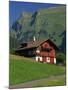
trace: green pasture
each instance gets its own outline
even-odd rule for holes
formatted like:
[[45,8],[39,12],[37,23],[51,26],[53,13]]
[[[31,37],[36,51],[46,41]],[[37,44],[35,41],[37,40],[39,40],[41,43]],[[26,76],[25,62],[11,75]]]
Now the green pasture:
[[[26,58],[14,55],[10,55],[10,58],[9,65],[10,63],[9,68],[9,75],[10,85],[14,85],[26,82],[34,80],[36,80],[49,77],[57,75],[55,76],[60,75],[66,74],[65,73],[65,68],[63,66],[59,66],[51,64],[42,63],[38,62],[33,62],[35,61],[29,58]],[[62,82],[60,81],[56,81],[59,82],[62,84]],[[64,84],[64,79],[62,79],[62,80]],[[49,84],[53,84],[50,82],[50,83],[48,82]],[[52,82],[54,82],[53,80]]]

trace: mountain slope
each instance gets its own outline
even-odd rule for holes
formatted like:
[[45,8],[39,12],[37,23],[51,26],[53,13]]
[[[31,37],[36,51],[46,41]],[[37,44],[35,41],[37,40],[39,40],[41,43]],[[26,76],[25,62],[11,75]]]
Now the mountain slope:
[[[16,33],[13,35],[13,33],[11,34],[11,38],[12,36],[16,37],[16,39],[19,45],[20,42],[29,41],[33,39],[33,36],[35,36],[37,40],[38,40],[42,39],[41,40],[46,38],[50,38],[55,44],[61,48],[63,47],[63,50],[61,49],[64,53],[65,49],[65,45],[64,48],[62,44],[66,42],[65,37],[66,39],[66,34],[63,33],[66,33],[66,8],[65,6],[62,6],[58,7],[54,7],[46,9],[41,9],[32,14],[32,13],[27,12],[23,12],[18,20],[13,24],[11,32],[12,32]],[[11,46],[12,48],[14,47],[12,46]]]

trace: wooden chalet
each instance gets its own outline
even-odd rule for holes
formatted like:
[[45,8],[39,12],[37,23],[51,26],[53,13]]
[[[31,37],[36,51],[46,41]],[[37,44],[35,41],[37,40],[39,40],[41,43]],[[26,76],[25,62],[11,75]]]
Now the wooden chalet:
[[31,42],[27,42],[21,43],[20,47],[17,49],[16,49],[15,53],[19,55],[21,55],[27,57],[35,57],[35,60],[40,62],[44,62],[54,64],[56,64],[56,57],[55,53],[56,55],[56,50],[58,50],[58,47],[49,39],[47,40],[42,41],[44,40],[41,41],[37,41],[35,40]]

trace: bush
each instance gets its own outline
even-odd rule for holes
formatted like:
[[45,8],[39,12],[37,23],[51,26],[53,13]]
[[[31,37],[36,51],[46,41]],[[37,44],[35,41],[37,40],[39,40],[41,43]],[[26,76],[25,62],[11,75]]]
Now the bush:
[[15,54],[15,50],[14,49],[10,49],[10,54]]
[[64,53],[58,53],[56,56],[57,64],[61,64],[65,65],[66,63],[66,58]]

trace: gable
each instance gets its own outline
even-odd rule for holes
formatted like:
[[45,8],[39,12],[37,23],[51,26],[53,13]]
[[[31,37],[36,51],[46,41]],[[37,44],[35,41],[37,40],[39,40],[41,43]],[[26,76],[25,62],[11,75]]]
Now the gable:
[[49,47],[56,49],[54,50],[59,50],[59,48],[49,39],[47,40],[42,43],[41,42],[41,46],[48,48]]

